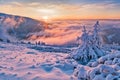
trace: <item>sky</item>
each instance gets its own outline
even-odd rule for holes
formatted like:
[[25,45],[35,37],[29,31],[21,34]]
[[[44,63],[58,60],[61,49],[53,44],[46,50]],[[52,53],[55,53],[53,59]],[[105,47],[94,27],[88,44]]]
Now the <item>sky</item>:
[[1,13],[5,13],[17,15],[29,17],[36,19],[120,19],[120,0],[0,0],[0,11]]

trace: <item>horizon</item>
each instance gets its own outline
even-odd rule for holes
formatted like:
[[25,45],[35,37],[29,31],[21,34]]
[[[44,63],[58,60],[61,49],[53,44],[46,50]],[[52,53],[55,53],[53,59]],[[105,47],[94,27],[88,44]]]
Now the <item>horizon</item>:
[[120,1],[118,0],[105,0],[101,1],[97,0],[96,1],[94,0],[88,1],[90,0],[68,0],[70,1],[64,0],[59,1],[57,0],[50,0],[52,1],[46,0],[31,0],[27,1],[21,0],[22,1],[16,0],[10,0],[12,1],[6,0],[1,0],[0,3],[0,12],[3,13],[22,16],[28,17],[39,20],[43,19],[44,20],[56,20],[73,19],[120,19],[120,9],[119,11],[120,5]]
[[[109,20],[107,21],[112,20],[118,20],[119,22],[120,18],[116,19],[111,19],[113,18],[109,19],[105,18],[106,19],[94,19],[90,18],[92,19],[51,19],[51,21],[58,20],[62,21],[63,20],[93,20],[91,21],[98,20]],[[43,20],[44,22],[44,19],[37,19],[30,17],[19,15],[14,14],[4,13],[0,12],[2,14],[10,15],[22,17],[29,18],[36,20],[41,20],[39,21]]]

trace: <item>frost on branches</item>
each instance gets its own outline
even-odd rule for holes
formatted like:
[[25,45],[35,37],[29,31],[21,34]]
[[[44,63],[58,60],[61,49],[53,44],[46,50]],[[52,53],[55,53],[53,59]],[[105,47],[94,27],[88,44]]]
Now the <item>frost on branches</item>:
[[82,44],[75,50],[69,55],[74,59],[82,62],[85,63],[90,62],[88,61],[96,59],[104,55],[104,53],[101,47],[101,42],[99,34],[100,30],[100,26],[98,20],[94,26],[93,25],[94,29],[91,34],[90,31],[87,31],[85,25],[83,28],[83,33],[81,37],[79,38],[82,42]]

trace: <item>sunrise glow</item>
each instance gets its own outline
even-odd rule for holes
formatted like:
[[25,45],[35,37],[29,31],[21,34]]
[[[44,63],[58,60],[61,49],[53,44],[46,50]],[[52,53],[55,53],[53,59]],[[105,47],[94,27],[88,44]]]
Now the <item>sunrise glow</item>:
[[48,21],[49,17],[48,19],[48,16],[44,16],[41,18],[45,21]]
[[36,19],[43,19],[43,16],[45,20],[45,16],[49,17],[49,19],[119,19],[120,17],[120,9],[119,11],[120,5],[118,0],[114,0],[106,1],[107,0],[101,1],[93,1],[85,0],[87,1],[79,0],[74,0],[66,1],[68,0],[60,1],[56,0],[52,1],[46,0],[34,1],[28,0],[30,1],[20,0],[11,0],[13,1],[5,0],[1,0],[0,3],[0,12],[5,13],[13,14],[18,15],[29,17]]

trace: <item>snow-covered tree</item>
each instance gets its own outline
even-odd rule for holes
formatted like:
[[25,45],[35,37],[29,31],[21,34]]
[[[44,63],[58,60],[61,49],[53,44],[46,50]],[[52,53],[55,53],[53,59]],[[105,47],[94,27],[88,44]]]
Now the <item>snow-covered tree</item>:
[[101,47],[101,42],[99,34],[100,30],[100,25],[98,20],[94,26],[93,25],[94,29],[93,34],[93,39],[94,43],[97,47]]
[[82,44],[75,50],[69,55],[73,58],[73,59],[81,61],[82,63],[86,63],[93,59],[97,59],[99,57],[104,55],[104,53],[102,49],[101,48],[101,43],[99,35],[99,29],[100,31],[99,27],[100,28],[98,20],[94,26],[94,29],[92,33],[93,34],[89,34],[89,31],[87,31],[85,25],[83,28],[83,33],[81,37],[78,39],[81,39]]

